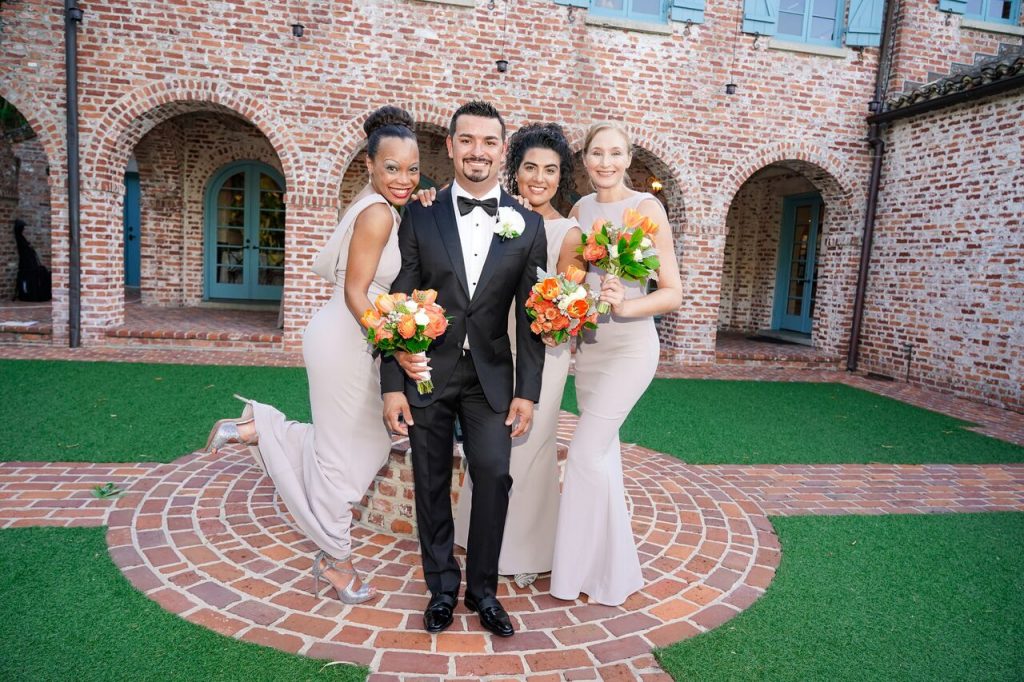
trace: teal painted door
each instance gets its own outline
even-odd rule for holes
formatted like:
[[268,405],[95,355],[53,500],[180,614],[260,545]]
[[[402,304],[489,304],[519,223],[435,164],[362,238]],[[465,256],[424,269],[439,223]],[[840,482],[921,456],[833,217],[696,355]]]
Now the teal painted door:
[[124,254],[125,285],[129,287],[140,287],[140,264],[141,260],[140,237],[141,214],[140,207],[140,186],[138,173],[128,172],[124,178],[125,192],[123,208]]
[[219,171],[214,177],[208,189],[206,205],[206,225],[205,274],[207,298],[224,299],[280,300],[284,277],[285,209],[283,201],[285,189],[283,179],[273,168],[259,162],[236,162]]
[[817,266],[821,240],[823,211],[823,201],[818,193],[789,196],[784,198],[774,310],[774,328],[808,334],[812,329],[818,275]]

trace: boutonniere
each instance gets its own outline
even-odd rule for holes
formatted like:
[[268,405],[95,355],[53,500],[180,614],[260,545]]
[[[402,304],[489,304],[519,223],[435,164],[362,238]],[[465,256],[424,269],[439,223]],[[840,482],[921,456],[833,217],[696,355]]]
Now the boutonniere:
[[525,228],[525,221],[521,214],[512,207],[502,206],[497,209],[496,222],[494,233],[501,237],[502,241],[519,237],[523,232]]

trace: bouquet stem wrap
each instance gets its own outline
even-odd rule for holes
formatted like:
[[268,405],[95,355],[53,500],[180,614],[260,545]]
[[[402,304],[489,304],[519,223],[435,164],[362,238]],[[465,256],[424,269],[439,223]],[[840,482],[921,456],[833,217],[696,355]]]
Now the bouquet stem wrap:
[[[420,374],[424,377],[424,378],[417,382],[417,389],[419,394],[422,395],[433,391],[434,387],[429,368]],[[419,352],[414,354],[413,356],[426,360],[426,352]]]

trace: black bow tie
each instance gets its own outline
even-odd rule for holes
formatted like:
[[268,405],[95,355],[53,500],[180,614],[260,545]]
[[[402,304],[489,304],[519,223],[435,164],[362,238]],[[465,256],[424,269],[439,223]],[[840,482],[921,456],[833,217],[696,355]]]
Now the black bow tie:
[[498,206],[498,202],[497,198],[492,198],[481,200],[463,196],[457,196],[457,205],[461,216],[467,215],[476,207],[481,207],[486,213],[492,217],[496,215]]

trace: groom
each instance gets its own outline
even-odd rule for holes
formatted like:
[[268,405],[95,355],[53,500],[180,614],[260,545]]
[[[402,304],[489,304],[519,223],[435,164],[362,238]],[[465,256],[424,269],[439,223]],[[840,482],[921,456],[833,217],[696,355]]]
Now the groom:
[[[454,423],[457,416],[463,429],[465,458],[475,487],[467,550],[465,606],[479,614],[483,627],[504,638],[515,634],[508,616],[496,597],[498,561],[512,480],[509,474],[511,439],[528,431],[541,386],[545,347],[531,331],[524,304],[546,259],[546,239],[541,216],[523,208],[498,186],[500,161],[505,149],[505,125],[498,111],[488,103],[476,101],[461,106],[452,116],[446,145],[454,165],[454,183],[438,193],[431,207],[409,203],[397,235],[403,263],[391,291],[408,293],[415,289],[436,289],[437,301],[451,318],[450,326],[428,351],[434,391],[421,396],[393,357],[381,363],[385,423],[396,433],[408,433],[411,443],[418,531],[425,580],[432,596],[423,616],[427,632],[441,632],[451,624],[460,588],[461,572],[452,552],[454,531],[450,496]],[[517,352],[514,381],[508,326],[509,309],[515,301]],[[502,222],[516,226],[502,237],[495,233],[499,218],[510,215],[508,208],[515,212]]]

